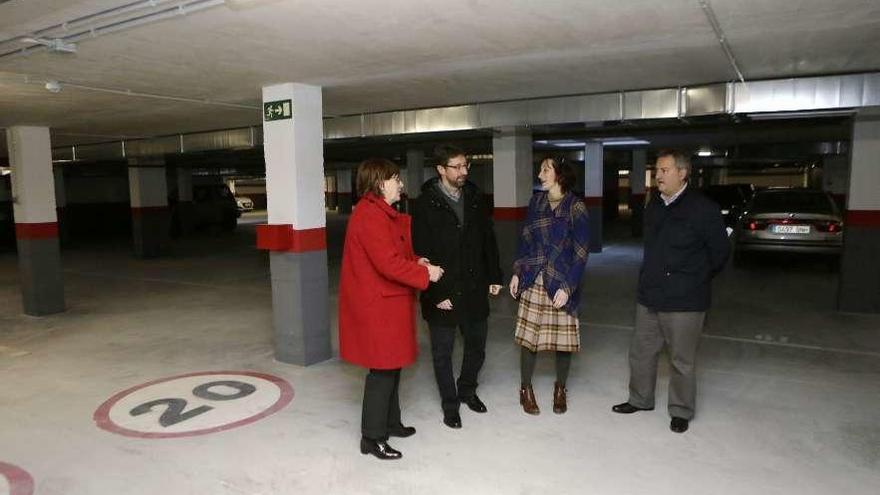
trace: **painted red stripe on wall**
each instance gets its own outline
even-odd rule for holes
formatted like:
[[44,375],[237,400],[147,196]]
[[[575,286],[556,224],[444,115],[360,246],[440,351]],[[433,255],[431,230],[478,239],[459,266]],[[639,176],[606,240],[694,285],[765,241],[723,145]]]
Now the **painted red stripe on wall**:
[[499,207],[495,206],[493,213],[493,219],[503,221],[518,220],[522,220],[526,218],[527,214],[527,207]]
[[44,223],[15,223],[16,238],[21,239],[49,239],[58,237],[58,226],[57,222],[48,222]]
[[327,246],[326,239],[326,228],[320,228],[296,230],[289,224],[262,224],[257,226],[257,248],[262,250],[296,252],[304,252],[326,250]]
[[847,226],[870,227],[880,227],[880,210],[848,210],[846,216],[846,222]]

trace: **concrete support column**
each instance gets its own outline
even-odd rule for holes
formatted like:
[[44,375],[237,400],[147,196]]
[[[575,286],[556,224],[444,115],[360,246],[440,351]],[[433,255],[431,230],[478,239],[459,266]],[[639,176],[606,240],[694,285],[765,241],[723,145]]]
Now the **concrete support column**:
[[604,164],[604,148],[601,142],[586,142],[584,157],[585,167],[585,202],[588,210],[589,220],[589,252],[602,252],[603,204]]
[[324,177],[325,204],[325,208],[329,210],[336,210],[338,205],[337,198],[337,179],[336,172],[334,171]]
[[646,166],[647,154],[645,149],[632,150],[632,164],[629,176],[630,190],[630,194],[629,207],[631,211],[631,229],[633,237],[641,237],[643,228],[643,214],[646,201]]
[[519,128],[504,128],[496,131],[493,140],[493,164],[492,173],[494,188],[494,217],[502,270],[509,274],[515,257],[520,232],[527,213],[528,204],[531,198],[533,181],[535,174],[533,162],[532,136],[530,130]]
[[151,157],[152,158],[138,158],[129,160],[129,185],[132,220],[132,236],[135,256],[139,258],[155,258],[165,253],[169,245],[170,217],[167,198],[167,183],[164,159]]
[[822,169],[822,189],[830,194],[834,197],[836,203],[842,209],[846,209],[846,200],[849,187],[850,164],[849,156],[845,155],[830,155],[824,157]]
[[186,235],[190,233],[194,230],[194,216],[192,170],[188,167],[179,167],[176,169],[177,191],[177,204],[173,213],[175,218],[173,220],[176,224],[176,230],[182,235]]
[[407,211],[412,213],[416,199],[420,194],[420,190],[426,179],[425,170],[425,152],[421,149],[411,149],[406,151],[406,171],[405,192],[407,196]]
[[880,251],[880,196],[877,192],[880,188],[880,114],[856,118],[853,131],[849,189],[844,235],[844,248],[842,258],[838,299],[838,308],[843,311],[880,313],[880,259],[877,255]]
[[337,170],[337,193],[339,212],[340,213],[348,214],[352,212],[353,197],[352,190],[352,168],[343,168]]
[[65,307],[54,182],[49,128],[43,127],[14,126],[7,128],[6,135],[12,174],[12,191],[18,254],[19,270],[23,304],[25,314],[36,316],[58,313],[64,311]]
[[301,365],[310,365],[330,358],[332,354],[329,321],[329,301],[324,183],[322,108],[321,87],[293,83],[263,87],[263,119],[268,223],[257,227],[257,248],[270,251],[270,261],[276,360]]
[[469,172],[468,179],[472,182],[487,196],[491,194],[492,190],[490,182],[491,168],[482,164],[478,165],[472,163],[472,166]]
[[69,245],[70,241],[70,228],[65,215],[67,203],[64,176],[64,169],[60,166],[54,166],[53,170],[54,186],[56,206],[56,214],[59,232],[59,239],[61,244],[65,246]]

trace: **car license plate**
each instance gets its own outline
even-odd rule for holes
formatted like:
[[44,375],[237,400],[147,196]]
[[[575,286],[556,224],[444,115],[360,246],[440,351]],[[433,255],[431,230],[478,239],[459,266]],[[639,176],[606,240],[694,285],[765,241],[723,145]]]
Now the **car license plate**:
[[773,233],[784,234],[810,234],[810,226],[806,225],[773,225]]

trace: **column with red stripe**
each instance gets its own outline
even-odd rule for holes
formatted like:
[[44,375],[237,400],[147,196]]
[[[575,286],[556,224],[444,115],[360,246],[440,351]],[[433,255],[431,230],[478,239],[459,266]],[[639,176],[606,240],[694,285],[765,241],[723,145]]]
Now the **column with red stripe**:
[[353,202],[352,187],[352,175],[353,170],[350,165],[346,164],[336,170],[337,185],[338,209],[339,213],[346,214],[350,214],[352,211]]
[[324,180],[322,109],[322,95],[320,87],[294,83],[285,83],[263,87],[263,121],[268,223],[257,227],[257,248],[269,251],[273,302],[273,317],[275,337],[275,356],[279,361],[302,365],[317,363],[331,357],[329,318],[329,304]]
[[22,298],[25,314],[37,316],[52,314],[64,311],[65,307],[56,205],[49,129],[44,127],[14,126],[7,129],[7,140],[12,171],[13,200]]
[[632,163],[629,176],[630,192],[629,205],[631,213],[631,229],[633,237],[641,237],[642,233],[644,208],[646,201],[646,186],[647,180],[646,173],[647,151],[644,149],[637,149],[632,151]]
[[880,113],[868,114],[861,113],[855,120],[853,130],[849,187],[844,227],[844,237],[838,300],[838,308],[843,311],[880,313],[880,218],[880,145]]
[[154,258],[166,253],[169,247],[170,213],[168,206],[168,191],[164,158],[160,157],[129,158],[129,186],[132,221],[132,237],[135,256],[139,258]]
[[604,158],[604,147],[602,143],[597,141],[587,141],[584,150],[585,181],[584,190],[585,194],[584,200],[587,207],[589,218],[589,252],[602,252],[603,236],[603,226]]
[[493,141],[492,187],[493,191],[495,227],[502,269],[505,274],[509,274],[515,257],[519,235],[527,213],[528,205],[532,195],[532,188],[536,174],[533,162],[533,142],[530,130],[523,128],[502,128],[495,130]]

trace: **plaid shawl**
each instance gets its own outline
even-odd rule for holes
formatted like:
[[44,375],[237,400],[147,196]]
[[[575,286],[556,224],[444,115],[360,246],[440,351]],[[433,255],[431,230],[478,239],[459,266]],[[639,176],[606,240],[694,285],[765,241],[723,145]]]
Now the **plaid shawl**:
[[551,208],[545,191],[534,194],[529,204],[527,218],[520,237],[516,259],[513,265],[513,272],[519,276],[518,296],[533,284],[538,274],[543,271],[543,283],[551,300],[557,289],[564,289],[569,295],[569,300],[562,310],[575,316],[578,307],[580,282],[588,257],[588,217],[585,204],[571,192],[566,193],[555,211]]

